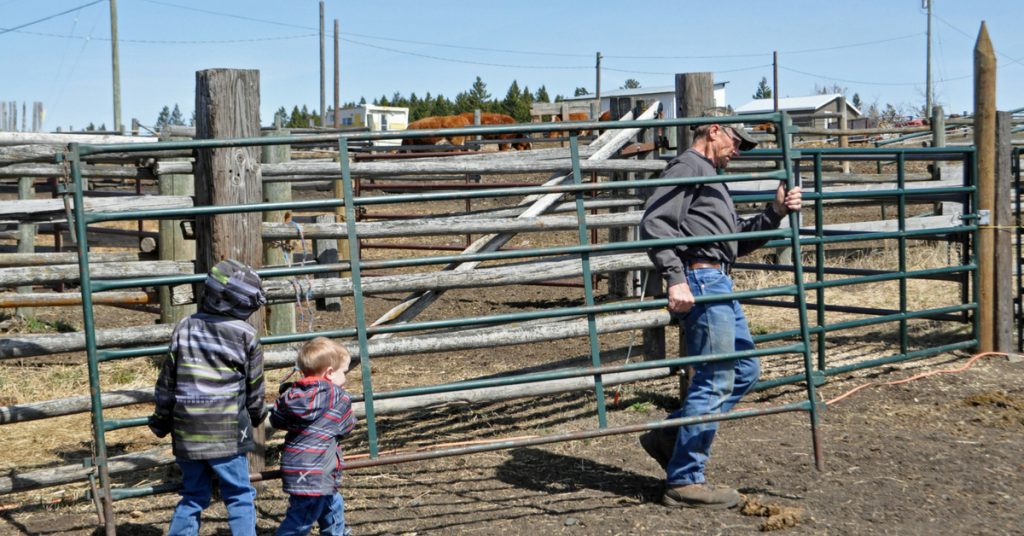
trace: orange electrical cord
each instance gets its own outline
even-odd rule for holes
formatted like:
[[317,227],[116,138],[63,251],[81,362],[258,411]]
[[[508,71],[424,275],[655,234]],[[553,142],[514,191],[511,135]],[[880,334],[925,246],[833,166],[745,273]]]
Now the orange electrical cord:
[[984,352],[972,356],[963,366],[956,368],[938,370],[921,373],[908,378],[887,382],[871,382],[856,387],[846,392],[839,396],[824,402],[827,406],[844,399],[865,388],[876,385],[896,385],[909,382],[926,377],[939,374],[950,373],[957,373],[965,371],[973,365],[977,361],[983,357],[994,355],[1008,356],[1006,352]]

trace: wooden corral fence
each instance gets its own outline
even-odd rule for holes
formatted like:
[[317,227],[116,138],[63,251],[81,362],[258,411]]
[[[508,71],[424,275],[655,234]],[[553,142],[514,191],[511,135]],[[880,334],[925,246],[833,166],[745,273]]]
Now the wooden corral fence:
[[[617,124],[588,145],[505,153],[394,161],[350,161],[342,141],[341,162],[291,160],[286,147],[339,139],[337,134],[286,137],[278,132],[264,144],[254,141],[256,131],[232,132],[226,124],[200,124],[199,142],[168,141],[139,150],[71,152],[74,202],[60,198],[34,203],[0,203],[0,220],[23,224],[71,218],[88,241],[87,221],[159,217],[162,225],[157,259],[92,252],[72,260],[62,254],[20,254],[16,258],[0,257],[0,286],[11,288],[58,283],[82,285],[87,318],[96,303],[155,299],[154,287],[167,288],[160,308],[168,323],[185,313],[174,310],[194,302],[190,284],[201,281],[208,265],[187,250],[182,224],[207,244],[222,243],[224,256],[240,257],[241,245],[227,245],[241,224],[260,229],[243,260],[261,266],[270,302],[263,340],[267,369],[292,367],[296,353],[288,345],[315,335],[296,323],[295,303],[310,299],[351,298],[357,305],[364,294],[413,293],[369,327],[358,310],[356,326],[334,329],[325,335],[342,339],[363,370],[363,394],[354,411],[368,422],[370,460],[350,462],[349,468],[502,448],[526,443],[509,442],[378,458],[373,417],[441,404],[478,403],[588,389],[598,392],[614,384],[664,377],[695,358],[665,357],[674,352],[647,352],[643,362],[627,364],[602,361],[598,351],[589,366],[503,379],[472,379],[461,385],[428,386],[413,392],[374,393],[370,378],[369,359],[542,342],[643,329],[651,336],[671,322],[662,298],[645,300],[638,275],[608,279],[609,304],[595,305],[593,288],[586,287],[586,306],[485,318],[453,319],[439,331],[414,331],[414,318],[447,290],[517,285],[598,274],[641,274],[652,267],[633,236],[643,199],[637,193],[658,183],[649,179],[666,165],[653,151],[629,151],[642,129],[701,120],[652,121],[653,107],[637,117],[637,122]],[[826,266],[825,244],[894,241],[904,250],[908,239],[972,235],[977,229],[972,149],[807,150],[797,159],[782,138],[782,149],[759,154],[738,176],[736,201],[762,204],[768,196],[761,187],[796,180],[801,163],[812,167],[800,175],[818,212],[799,240],[785,228],[766,236],[776,248],[814,248],[817,283],[806,287],[814,302],[804,302],[802,262],[779,267],[737,265],[741,268],[793,270],[796,286],[737,293],[744,301],[781,308],[818,309],[817,318],[792,331],[757,336],[759,344],[790,342],[762,349],[763,355],[799,354],[806,359],[806,373],[777,379],[775,383],[804,381],[813,401],[809,338],[814,333],[819,345],[815,376],[839,373],[851,367],[829,367],[823,348],[828,333],[863,325],[930,319],[960,322],[978,307],[968,294],[960,304],[912,311],[903,303],[888,310],[829,306],[825,288],[887,280],[968,278],[973,271],[971,247],[949,267],[918,272],[844,269]],[[0,340],[0,360],[86,352],[97,379],[99,362],[165,352],[171,324],[112,329],[86,324],[85,332],[11,337]],[[97,475],[108,532],[113,526],[112,499],[174,489],[174,482],[145,488],[111,488],[111,475],[127,476],[174,462],[165,448],[110,457],[98,446],[95,463],[51,468],[0,477],[0,494],[86,481]],[[98,384],[94,394],[0,406],[0,426],[65,415],[91,413],[100,447],[104,431],[145,424],[145,417],[105,422],[102,409],[152,403],[152,389],[103,392]],[[356,178],[436,182],[432,177],[471,174],[487,175],[551,173],[543,184],[368,196],[354,194]],[[520,203],[504,209],[356,222],[354,208],[399,201],[451,200],[520,195]],[[382,260],[360,259],[360,240],[482,234],[460,256]],[[894,223],[830,228],[823,224],[826,205],[884,198],[900,207]],[[0,148],[0,177],[64,176],[64,164],[53,164],[53,147]],[[86,199],[84,185],[89,177],[108,178],[120,173],[126,178],[151,177],[165,195]],[[893,160],[898,170],[884,182],[826,173],[824,163],[860,157]],[[963,175],[938,182],[908,175],[904,163],[916,157],[965,163]],[[559,233],[574,235],[575,246],[519,251],[504,248],[517,233]],[[916,225],[902,211],[910,202],[961,202],[960,213]],[[902,347],[893,356],[857,365],[865,367],[976,346],[976,337],[965,337],[939,347]],[[247,81],[247,72],[207,71],[209,99],[196,115],[232,122],[208,111],[224,105],[216,89],[235,76]],[[337,253],[308,266],[292,268],[300,241],[333,241]],[[219,193],[210,182],[227,156],[246,165],[238,183]],[[604,428],[603,415],[600,429],[583,434],[558,434],[533,440],[533,444],[681,424],[664,420],[637,427]],[[263,210],[262,220],[212,225],[209,216],[192,210],[218,204],[232,216]],[[337,195],[327,200],[293,201],[293,186],[328,183]],[[852,311],[872,316],[856,325],[826,323],[824,311]],[[373,277],[362,277],[363,269],[389,270],[426,263],[450,263],[448,269],[435,272],[382,271]],[[302,224],[285,212],[314,211],[335,220]],[[586,239],[591,228],[613,231],[604,245]],[[207,203],[198,203],[186,186],[195,181],[207,195]],[[811,401],[769,412],[816,410]],[[75,304],[83,295],[48,293]],[[204,142],[205,138],[244,137],[250,140]],[[217,257],[208,245],[198,257]],[[826,285],[826,274],[846,276]],[[551,126],[522,127],[533,134]],[[481,268],[483,260],[498,264]]]

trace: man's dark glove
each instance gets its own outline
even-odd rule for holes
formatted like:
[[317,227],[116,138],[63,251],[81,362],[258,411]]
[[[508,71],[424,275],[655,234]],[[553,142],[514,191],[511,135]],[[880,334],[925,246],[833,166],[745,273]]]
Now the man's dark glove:
[[294,382],[284,382],[279,385],[278,395],[282,395],[287,391],[293,386]]

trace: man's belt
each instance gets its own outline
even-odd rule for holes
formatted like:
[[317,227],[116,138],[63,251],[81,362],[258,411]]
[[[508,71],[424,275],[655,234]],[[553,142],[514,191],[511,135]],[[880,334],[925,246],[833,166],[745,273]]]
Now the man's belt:
[[690,270],[701,269],[714,269],[729,273],[729,264],[717,261],[703,260],[689,260],[684,263]]

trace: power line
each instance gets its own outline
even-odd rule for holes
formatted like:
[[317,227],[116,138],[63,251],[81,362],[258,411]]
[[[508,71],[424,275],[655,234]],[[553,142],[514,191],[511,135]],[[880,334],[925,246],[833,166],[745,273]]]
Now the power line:
[[[846,79],[808,72],[779,65],[779,68],[788,71],[804,75],[828,80],[865,85],[882,86],[915,86],[922,85],[918,82],[874,82]],[[972,78],[974,74],[938,80],[936,82],[947,82]]]
[[585,57],[590,58],[593,54],[560,53],[554,52],[518,50],[494,48],[469,46],[403,39],[347,32],[343,32],[343,35],[347,35],[370,39],[374,39],[420,45],[434,46],[458,49],[491,52],[497,52],[528,55],[566,57]]
[[94,0],[92,2],[51,15],[29,22],[10,28],[0,28],[0,35],[11,32],[42,22],[70,13],[81,10],[88,7],[99,3],[106,0]]
[[176,8],[184,10],[216,15],[231,18],[288,27],[298,28],[306,30],[318,30],[318,28],[314,28],[307,26],[285,23],[278,21],[249,17],[232,13],[227,13],[180,5],[172,3],[155,0],[142,0],[144,1],[153,4]]
[[[180,45],[203,44],[225,44],[288,40],[309,38],[319,36],[315,33],[309,34],[300,34],[292,35],[216,40],[166,40],[144,39],[132,39],[118,38],[121,43],[125,42],[141,44],[169,44]],[[87,39],[83,36],[19,30],[15,33],[66,39]],[[92,37],[91,40],[106,41],[111,41],[110,37]]]
[[[602,67],[603,70],[614,72],[618,72],[630,74],[640,74],[663,75],[673,75],[678,73],[670,72],[664,72],[644,71],[624,69],[620,69],[608,67]],[[715,70],[714,73],[719,74],[746,71],[766,68],[771,66],[771,64],[767,64],[763,65],[759,65],[725,70]]]
[[477,65],[497,67],[527,69],[566,70],[589,70],[593,68],[591,65],[577,66],[551,66],[505,64],[457,59],[419,53],[375,45],[347,38],[341,38],[341,40],[351,43],[390,52],[454,63]]
[[[941,17],[933,13],[933,16],[941,22],[952,29],[961,34],[970,40],[975,40],[977,37],[972,36],[966,32],[955,26]],[[1024,66],[1020,59],[1015,59],[1004,53],[996,51],[998,55],[1003,57],[1014,63]]]
[[[713,55],[685,55],[663,56],[637,55],[605,55],[606,58],[623,59],[656,59],[660,60],[673,59],[721,59],[765,56],[768,52],[760,52],[758,53],[744,53]],[[784,50],[779,52],[786,54],[802,54],[852,48],[867,46],[884,43],[908,39],[921,36],[924,33],[919,32],[917,33],[894,37],[834,46],[816,48],[792,50]]]

